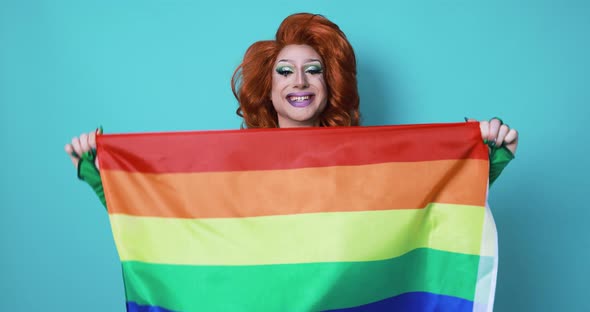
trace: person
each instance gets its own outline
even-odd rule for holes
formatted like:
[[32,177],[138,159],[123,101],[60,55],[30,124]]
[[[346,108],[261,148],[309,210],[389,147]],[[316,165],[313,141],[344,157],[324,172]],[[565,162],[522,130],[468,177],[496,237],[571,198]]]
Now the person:
[[[337,126],[358,126],[360,119],[356,72],[356,60],[354,51],[345,35],[336,24],[321,15],[305,13],[298,13],[289,16],[283,21],[277,31],[275,40],[258,41],[249,47],[231,80],[232,90],[239,104],[236,113],[243,118],[242,128],[332,127]],[[482,138],[490,147],[490,185],[497,178],[516,152],[518,141],[518,132],[505,124],[497,117],[490,120],[479,121]],[[100,130],[75,136],[70,143],[66,144],[65,149],[78,171],[78,177],[90,184],[101,200],[106,206],[99,172],[98,157],[94,152],[96,147],[96,135]],[[475,120],[465,118],[469,122],[478,122]]]

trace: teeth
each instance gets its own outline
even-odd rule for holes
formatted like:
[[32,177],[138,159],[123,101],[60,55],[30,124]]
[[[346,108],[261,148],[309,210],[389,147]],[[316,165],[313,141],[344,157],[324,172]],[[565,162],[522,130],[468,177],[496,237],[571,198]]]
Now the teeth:
[[302,101],[309,100],[310,96],[293,96],[289,98],[291,99],[289,100],[294,101]]

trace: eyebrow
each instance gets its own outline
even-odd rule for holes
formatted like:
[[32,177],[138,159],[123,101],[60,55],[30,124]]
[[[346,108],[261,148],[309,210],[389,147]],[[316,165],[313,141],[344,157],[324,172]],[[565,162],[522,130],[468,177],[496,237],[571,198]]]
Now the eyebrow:
[[[305,63],[316,62],[320,62],[321,64],[321,60],[319,59],[309,59],[305,60]],[[280,59],[282,60],[278,60],[277,63],[282,62],[296,63],[292,60],[288,59]]]

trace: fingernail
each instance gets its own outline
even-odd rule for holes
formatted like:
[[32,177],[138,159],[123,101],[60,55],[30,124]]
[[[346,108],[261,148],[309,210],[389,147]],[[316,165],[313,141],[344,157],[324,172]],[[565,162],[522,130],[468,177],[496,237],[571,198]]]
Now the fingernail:
[[72,156],[78,158],[80,158],[80,156],[74,151],[73,151],[69,154]]
[[500,125],[503,125],[504,123],[502,119],[498,117],[494,117],[490,120],[497,119],[500,123]]
[[98,134],[102,134],[103,133],[103,129],[101,124],[96,130],[97,135]]
[[464,117],[465,121],[468,122],[468,118],[466,117]]

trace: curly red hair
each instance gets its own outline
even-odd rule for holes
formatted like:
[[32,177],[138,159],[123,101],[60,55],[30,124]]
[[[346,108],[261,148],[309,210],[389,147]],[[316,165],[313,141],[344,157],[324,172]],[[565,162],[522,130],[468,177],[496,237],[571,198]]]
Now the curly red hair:
[[344,34],[337,25],[321,15],[305,13],[299,13],[288,16],[281,24],[277,31],[275,40],[259,41],[251,45],[246,52],[242,62],[235,71],[231,79],[232,90],[239,103],[236,113],[244,119],[242,127],[251,128],[267,128],[278,127],[278,118],[270,97],[272,86],[272,69],[277,56],[283,47],[294,44],[303,44],[311,46],[321,57],[324,63],[324,76],[327,86],[328,104],[319,117],[320,126],[355,126],[359,124],[360,115],[359,110],[359,99],[356,75],[356,58],[352,47]]

